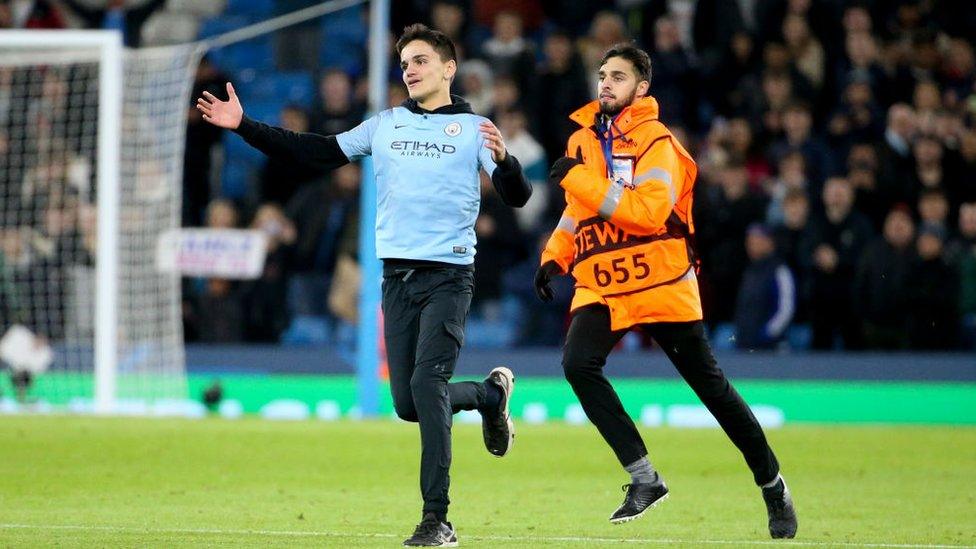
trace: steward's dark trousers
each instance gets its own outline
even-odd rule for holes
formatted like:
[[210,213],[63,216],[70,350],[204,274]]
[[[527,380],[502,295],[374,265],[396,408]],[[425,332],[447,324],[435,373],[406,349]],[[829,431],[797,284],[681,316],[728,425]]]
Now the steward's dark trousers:
[[[704,333],[702,321],[693,322],[645,324],[638,326],[659,344],[681,375],[709,410],[732,441],[742,453],[758,485],[769,483],[779,472],[779,464],[765,437],[761,427],[749,408],[718,367]],[[618,341],[626,334],[626,330],[610,331],[609,310],[600,304],[579,309],[574,315],[568,332],[563,359],[564,372],[587,415],[613,450],[622,465],[628,465],[647,455],[647,451],[633,421],[625,411],[615,391],[603,373],[607,357]]]
[[424,506],[423,511],[446,514],[448,509],[449,470],[451,462],[451,437],[452,415],[458,411],[475,409],[484,401],[484,386],[478,382],[450,383],[464,335],[464,324],[473,294],[473,268],[464,266],[411,268],[391,266],[388,262],[384,267],[382,304],[384,315],[384,333],[392,396],[396,414],[406,421],[419,422],[422,449],[420,483]]

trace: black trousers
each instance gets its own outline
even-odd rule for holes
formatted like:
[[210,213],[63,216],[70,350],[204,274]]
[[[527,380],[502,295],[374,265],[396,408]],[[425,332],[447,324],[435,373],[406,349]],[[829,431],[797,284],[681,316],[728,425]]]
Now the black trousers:
[[464,325],[473,293],[473,269],[465,266],[422,268],[391,267],[387,265],[384,269],[382,304],[384,315],[384,333],[393,403],[397,415],[404,420],[419,423],[422,450],[421,455],[420,485],[424,504],[423,511],[446,514],[448,509],[449,470],[451,462],[451,437],[452,415],[458,411],[476,409],[484,400],[484,385],[478,382],[449,383],[464,337]]
[[[702,321],[681,323],[652,323],[638,326],[659,344],[681,375],[713,415],[731,440],[742,453],[758,485],[769,483],[779,472],[779,464],[765,437],[761,427],[749,408],[718,367],[704,333]],[[617,342],[626,334],[626,330],[611,331],[609,311],[604,305],[583,307],[574,314],[567,337],[563,360],[564,372],[588,417],[611,447],[622,465],[628,465],[647,455],[646,447],[633,421],[625,411],[617,394],[603,373],[607,357]]]

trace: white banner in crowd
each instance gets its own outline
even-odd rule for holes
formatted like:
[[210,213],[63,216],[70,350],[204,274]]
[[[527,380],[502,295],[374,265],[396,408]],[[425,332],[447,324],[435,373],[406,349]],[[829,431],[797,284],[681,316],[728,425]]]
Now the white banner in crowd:
[[263,232],[256,230],[195,228],[171,230],[160,235],[156,251],[156,267],[161,272],[177,272],[184,276],[235,279],[254,279],[260,277],[263,270],[267,248],[267,237]]

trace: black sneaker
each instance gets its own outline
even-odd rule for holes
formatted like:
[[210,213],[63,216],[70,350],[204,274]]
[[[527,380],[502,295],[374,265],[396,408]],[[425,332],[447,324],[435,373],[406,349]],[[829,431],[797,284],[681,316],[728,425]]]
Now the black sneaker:
[[796,533],[798,524],[795,509],[790,492],[781,476],[777,483],[771,487],[761,489],[768,513],[768,525],[771,538],[793,538]]
[[458,539],[455,531],[450,522],[442,522],[432,513],[426,513],[423,518],[416,528],[412,536],[403,542],[403,546],[451,547],[458,547]]
[[660,477],[656,483],[627,484],[621,487],[626,493],[623,503],[611,516],[609,520],[613,524],[621,524],[641,517],[649,509],[666,499],[668,495],[668,489]]
[[497,367],[491,371],[485,381],[491,383],[499,388],[502,394],[498,407],[493,411],[482,411],[482,417],[483,435],[486,448],[492,454],[498,457],[503,457],[508,453],[513,444],[515,433],[509,410],[510,398],[514,388],[514,376],[511,370],[505,367]]

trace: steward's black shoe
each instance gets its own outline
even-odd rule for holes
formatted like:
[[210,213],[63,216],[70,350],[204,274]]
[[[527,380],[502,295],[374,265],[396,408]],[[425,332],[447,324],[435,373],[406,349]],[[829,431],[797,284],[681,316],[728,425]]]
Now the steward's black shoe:
[[657,482],[653,483],[629,484],[623,485],[622,489],[626,492],[625,499],[619,508],[611,516],[609,521],[613,524],[621,524],[641,517],[648,510],[667,498],[668,489],[659,476]]
[[790,492],[781,476],[774,486],[767,488],[762,488],[762,493],[768,513],[768,525],[771,538],[793,538],[796,534],[798,525],[796,513]]
[[449,547],[458,547],[458,539],[455,531],[452,525],[447,522],[442,522],[432,513],[426,513],[423,518],[416,528],[412,536],[403,542],[403,546]]
[[502,457],[506,455],[513,445],[515,432],[509,409],[510,398],[514,388],[514,376],[511,370],[505,367],[497,367],[491,371],[486,379],[486,383],[493,383],[501,392],[501,399],[499,405],[494,410],[482,410],[482,422],[484,442],[487,449],[490,453],[498,457]]

